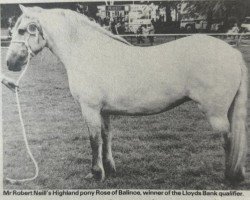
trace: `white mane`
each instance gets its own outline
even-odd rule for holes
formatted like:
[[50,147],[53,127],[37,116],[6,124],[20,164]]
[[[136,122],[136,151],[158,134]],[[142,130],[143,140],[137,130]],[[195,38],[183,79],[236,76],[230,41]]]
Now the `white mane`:
[[117,40],[124,43],[128,45],[132,45],[123,38],[117,35],[112,34],[111,32],[106,30],[103,28],[97,23],[93,21],[89,20],[89,18],[88,17],[84,15],[68,9],[67,10],[59,9],[58,8],[59,13],[65,16],[65,17],[69,17],[76,22],[76,21],[80,23],[78,24],[84,23],[84,24],[89,26],[93,28],[99,32],[112,38],[113,39]]

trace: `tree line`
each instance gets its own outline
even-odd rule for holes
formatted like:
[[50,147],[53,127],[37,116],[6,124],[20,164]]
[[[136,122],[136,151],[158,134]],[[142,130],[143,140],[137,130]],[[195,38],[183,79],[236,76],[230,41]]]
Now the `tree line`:
[[[206,1],[202,0],[198,1],[192,1],[183,0],[179,1],[115,1],[113,5],[130,4],[149,4],[153,3],[157,5],[162,8],[165,8],[167,22],[172,22],[171,14],[172,9],[176,11],[175,14],[180,13],[181,4],[186,4],[184,11],[188,17],[193,18],[198,17],[196,16],[201,15],[205,17],[208,23],[207,28],[209,30],[214,20],[216,19],[221,21],[227,26],[231,23],[241,23],[246,16],[250,16],[250,0],[214,0]],[[39,6],[45,8],[55,8],[53,7],[66,8],[76,10],[79,5],[83,7],[83,13],[92,18],[96,19],[97,7],[99,5],[105,5],[105,1],[101,1],[97,2],[69,3],[55,3],[27,4],[24,5],[31,6]],[[20,11],[17,4],[1,4],[1,19],[2,27],[7,27],[8,18],[14,15],[20,15]],[[179,20],[182,18],[180,16]]]

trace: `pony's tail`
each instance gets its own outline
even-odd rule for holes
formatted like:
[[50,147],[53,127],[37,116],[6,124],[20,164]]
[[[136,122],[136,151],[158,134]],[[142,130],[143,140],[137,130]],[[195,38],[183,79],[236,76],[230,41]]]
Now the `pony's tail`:
[[247,90],[248,86],[247,69],[244,62],[243,57],[242,59],[241,69],[242,73],[242,77],[240,85],[230,109],[228,115],[230,123],[230,132],[228,136],[226,136],[226,143],[225,147],[226,153],[226,170],[225,174],[226,178],[233,182],[243,181],[245,178],[245,163],[247,151],[247,143],[246,128],[247,106]]

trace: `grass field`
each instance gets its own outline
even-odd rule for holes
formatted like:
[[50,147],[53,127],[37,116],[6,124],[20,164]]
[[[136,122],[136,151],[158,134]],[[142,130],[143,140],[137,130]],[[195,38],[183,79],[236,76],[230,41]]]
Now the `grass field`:
[[[83,178],[91,170],[91,154],[86,125],[81,115],[79,105],[75,103],[69,91],[66,71],[58,59],[46,49],[31,61],[31,66],[21,83],[20,99],[29,142],[31,148],[40,168],[39,177],[34,181],[18,184],[10,184],[4,180],[4,189],[74,189],[99,188],[180,189],[250,189],[250,177],[243,183],[237,186],[230,185],[224,181],[224,151],[222,147],[223,141],[220,135],[214,133],[204,116],[193,102],[186,103],[166,113],[144,117],[133,117],[113,116],[111,122],[111,130],[114,135],[113,142],[113,154],[116,162],[117,172],[116,177],[109,178],[103,182],[87,181]],[[14,178],[25,178],[34,175],[34,167],[27,154],[24,144],[14,94],[9,90],[3,87],[3,106],[4,176]],[[4,60],[6,53],[5,48],[2,52],[2,60],[3,72],[10,77],[16,78],[19,73],[8,72]],[[248,66],[250,69],[250,47],[240,47]],[[248,159],[247,173],[250,173],[250,159]],[[250,124],[250,116],[247,117],[248,127]],[[248,109],[250,114],[250,106]]]

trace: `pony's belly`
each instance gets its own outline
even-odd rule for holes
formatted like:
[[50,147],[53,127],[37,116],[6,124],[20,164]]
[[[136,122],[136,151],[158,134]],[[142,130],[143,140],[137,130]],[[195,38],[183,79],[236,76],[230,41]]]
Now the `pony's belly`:
[[189,100],[188,98],[184,97],[181,97],[177,98],[168,99],[168,101],[167,98],[154,100],[150,101],[148,100],[142,101],[126,102],[125,100],[121,101],[117,101],[112,103],[108,103],[104,105],[102,111],[106,113],[118,115],[150,115],[160,113],[171,109]]

